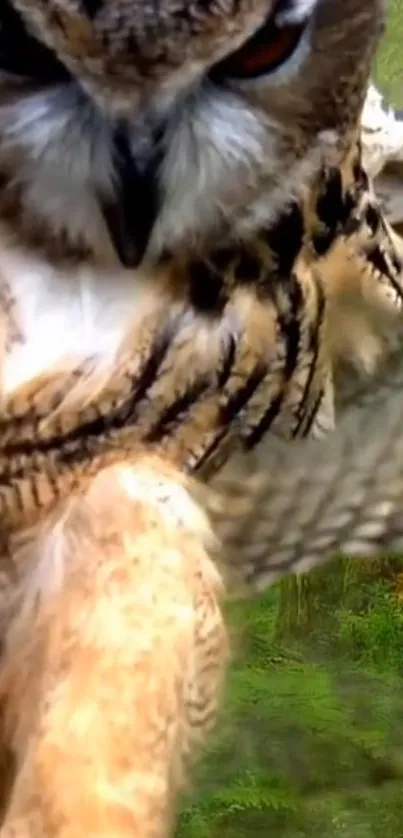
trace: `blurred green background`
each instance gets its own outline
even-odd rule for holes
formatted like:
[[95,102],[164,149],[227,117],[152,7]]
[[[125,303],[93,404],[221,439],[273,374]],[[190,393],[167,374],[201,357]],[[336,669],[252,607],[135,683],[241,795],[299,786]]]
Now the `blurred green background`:
[[389,12],[387,32],[382,45],[374,70],[374,77],[378,83],[382,86],[383,91],[387,94],[394,105],[403,106],[403,0],[389,0],[388,4]]
[[[375,562],[336,561],[306,577],[286,579],[258,601],[234,605],[227,613],[233,636],[234,659],[227,688],[226,705],[209,748],[194,772],[194,790],[185,797],[176,838],[243,838],[257,836],[287,838],[403,838],[403,560],[384,557]],[[393,104],[403,106],[403,0],[394,0],[391,6],[388,30],[373,75]]]
[[233,604],[228,614],[235,657],[228,680],[226,703],[215,734],[194,775],[194,789],[184,801],[176,838],[248,838],[254,836],[281,838],[397,838],[403,837],[403,559],[381,558],[374,562],[337,560],[305,577],[286,579],[258,601]]

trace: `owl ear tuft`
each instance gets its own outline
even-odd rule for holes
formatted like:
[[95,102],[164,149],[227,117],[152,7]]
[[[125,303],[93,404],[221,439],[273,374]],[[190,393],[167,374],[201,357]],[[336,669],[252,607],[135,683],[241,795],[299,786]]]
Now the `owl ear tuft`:
[[9,0],[0,0],[0,70],[18,77],[27,77],[44,84],[71,81],[71,76],[54,52],[38,40],[28,29],[22,17]]

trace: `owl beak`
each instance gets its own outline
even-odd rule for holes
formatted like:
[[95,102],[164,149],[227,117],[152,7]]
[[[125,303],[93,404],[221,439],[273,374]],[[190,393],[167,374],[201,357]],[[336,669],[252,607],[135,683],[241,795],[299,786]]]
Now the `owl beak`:
[[159,207],[158,182],[157,175],[161,157],[153,149],[149,155],[134,155],[130,146],[127,133],[119,127],[114,134],[114,148],[116,183],[113,197],[106,198],[100,195],[100,208],[109,233],[112,244],[118,259],[125,268],[135,268],[142,262],[155,222]]

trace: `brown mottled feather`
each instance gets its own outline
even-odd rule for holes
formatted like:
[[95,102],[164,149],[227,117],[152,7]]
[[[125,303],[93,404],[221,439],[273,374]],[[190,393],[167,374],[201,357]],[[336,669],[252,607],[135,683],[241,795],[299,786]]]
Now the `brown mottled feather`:
[[[158,294],[152,299],[149,314],[133,327],[110,370],[104,374],[88,363],[35,379],[5,400],[0,428],[0,443],[4,458],[0,465],[3,532],[34,524],[66,496],[87,483],[88,479],[109,463],[122,460],[142,448],[160,452],[186,472],[214,471],[222,449],[228,458],[229,446],[250,448],[267,430],[288,439],[327,430],[332,424],[333,375],[339,359],[367,367],[374,363],[389,329],[399,315],[402,298],[400,257],[395,237],[383,217],[359,162],[360,148],[355,142],[341,169],[342,181],[341,217],[331,234],[325,254],[317,255],[318,230],[311,221],[318,197],[315,192],[300,216],[307,219],[291,276],[282,277],[278,272],[271,236],[264,231],[252,242],[227,251],[221,270],[229,278],[228,299],[218,323],[211,324],[193,314],[186,300],[170,303],[177,284],[186,289],[186,266],[164,265]],[[257,287],[249,288],[247,269],[259,268]],[[293,224],[293,212],[286,211],[284,226]],[[317,189],[327,188],[325,171]],[[210,257],[210,264],[223,258],[219,252]]]

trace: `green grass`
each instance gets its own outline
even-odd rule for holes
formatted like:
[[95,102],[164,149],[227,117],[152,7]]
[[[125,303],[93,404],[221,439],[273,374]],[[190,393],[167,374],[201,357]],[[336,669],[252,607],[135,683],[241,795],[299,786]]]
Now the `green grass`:
[[393,104],[403,106],[403,0],[389,0],[389,15],[387,30],[376,64],[374,75],[377,82]]
[[[195,773],[195,786],[185,798],[176,838],[348,838],[400,838],[403,834],[403,610],[389,581],[357,581],[346,563],[335,561],[332,578],[341,577],[343,593],[324,621],[319,614],[311,613],[310,623],[302,633],[295,625],[294,636],[280,643],[277,632],[279,589],[275,587],[258,601],[233,604],[229,611],[230,625],[237,628],[243,640],[230,672],[225,707],[215,733]],[[314,571],[319,581],[324,579],[325,570]],[[326,607],[329,589],[322,604]]]

